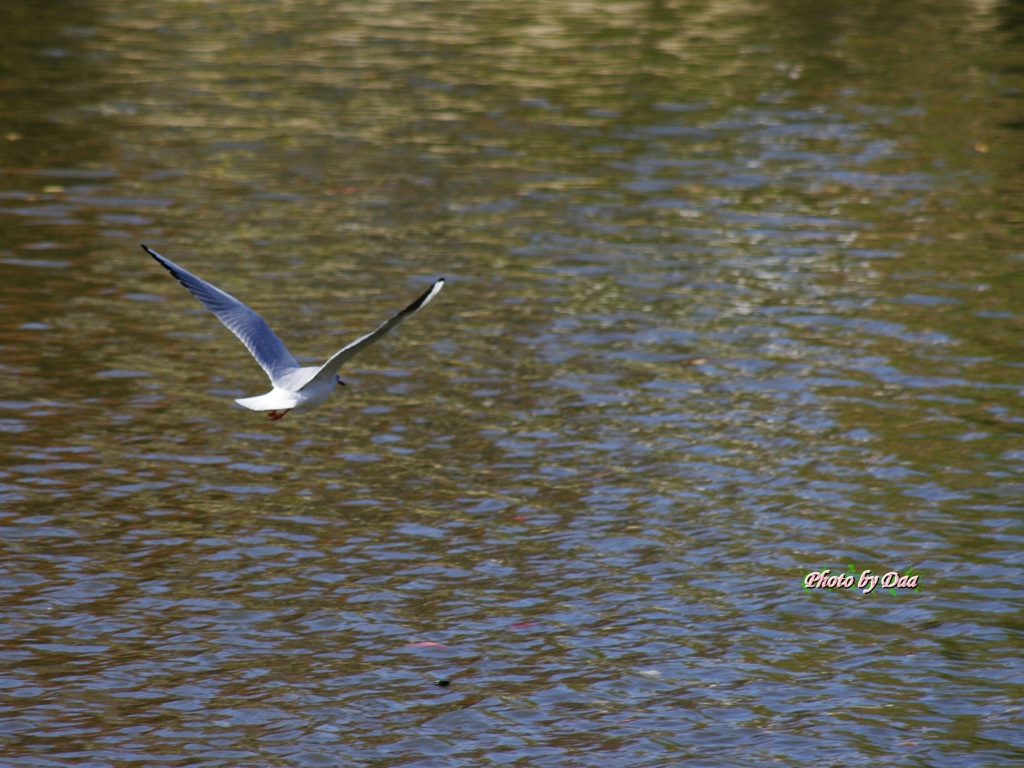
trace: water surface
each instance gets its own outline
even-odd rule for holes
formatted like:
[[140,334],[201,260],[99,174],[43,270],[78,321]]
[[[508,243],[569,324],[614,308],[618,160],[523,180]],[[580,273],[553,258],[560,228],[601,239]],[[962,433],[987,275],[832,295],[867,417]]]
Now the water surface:
[[[578,3],[169,4],[5,10],[15,31],[2,49],[0,157],[0,431],[0,659],[0,756],[10,766],[516,766],[1007,765],[1024,759],[1021,713],[1022,284],[1019,18],[1012,5],[920,2],[823,9],[818,4]],[[346,369],[347,390],[318,411],[271,422],[230,402],[266,390],[262,373],[234,338],[137,247],[142,241],[253,305],[303,361],[318,362],[398,309],[441,274],[447,289],[418,316]],[[806,574],[917,574],[917,588],[804,590]]]

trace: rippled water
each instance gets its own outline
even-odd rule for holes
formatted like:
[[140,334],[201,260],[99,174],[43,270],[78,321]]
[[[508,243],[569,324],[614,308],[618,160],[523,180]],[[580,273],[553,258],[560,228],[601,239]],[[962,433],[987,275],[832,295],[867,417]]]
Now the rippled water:
[[[1020,20],[1013,4],[734,4],[476,3],[59,5],[0,4],[15,30],[0,52],[0,276],[0,548],[0,764],[14,766],[797,766],[1001,766],[1024,762],[1021,557],[1024,454]],[[230,400],[267,391],[262,373],[233,337],[140,250],[143,241],[260,310],[302,360],[316,363],[405,304],[439,274],[450,284],[428,308],[346,368],[347,390],[319,410],[273,423]],[[916,587],[805,589],[805,576],[828,569],[833,576],[900,573]]]

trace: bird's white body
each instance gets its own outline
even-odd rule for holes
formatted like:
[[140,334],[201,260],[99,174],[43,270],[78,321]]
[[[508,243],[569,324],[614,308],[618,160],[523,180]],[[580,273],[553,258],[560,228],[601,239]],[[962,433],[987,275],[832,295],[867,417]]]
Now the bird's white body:
[[263,395],[234,400],[238,404],[255,411],[281,411],[294,410],[298,412],[308,411],[323,404],[330,396],[340,382],[326,379],[311,383],[320,368],[315,366],[297,368],[280,376],[271,391]]
[[[236,403],[254,411],[290,411],[303,412],[314,409],[326,402],[338,384],[326,381],[317,383],[307,389],[293,389],[286,386],[280,387],[276,386],[269,392],[263,395],[245,398],[235,399]],[[314,367],[298,369],[297,373],[307,374],[311,377],[319,369]]]
[[144,249],[188,290],[231,331],[240,339],[270,378],[273,389],[264,395],[237,399],[238,404],[255,411],[269,411],[270,419],[280,419],[289,411],[304,412],[322,405],[342,382],[337,372],[341,365],[364,348],[373,343],[428,303],[443,288],[444,278],[438,280],[414,302],[372,332],[361,337],[338,352],[321,366],[302,367],[259,315],[234,297],[195,276],[143,245]]

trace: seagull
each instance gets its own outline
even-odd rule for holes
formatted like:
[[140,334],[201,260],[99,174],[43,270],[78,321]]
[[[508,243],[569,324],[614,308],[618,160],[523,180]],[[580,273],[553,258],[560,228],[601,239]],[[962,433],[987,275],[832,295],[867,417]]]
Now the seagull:
[[231,295],[185,270],[143,244],[143,249],[161,265],[232,332],[239,338],[270,378],[273,388],[267,394],[234,400],[238,404],[255,411],[268,411],[269,419],[280,420],[291,410],[298,412],[308,411],[324,403],[337,386],[345,386],[337,372],[342,365],[366,347],[377,341],[419,310],[439,293],[445,282],[444,278],[437,279],[431,287],[411,304],[371,332],[350,343],[332,356],[321,366],[302,367],[264,320],[254,311]]

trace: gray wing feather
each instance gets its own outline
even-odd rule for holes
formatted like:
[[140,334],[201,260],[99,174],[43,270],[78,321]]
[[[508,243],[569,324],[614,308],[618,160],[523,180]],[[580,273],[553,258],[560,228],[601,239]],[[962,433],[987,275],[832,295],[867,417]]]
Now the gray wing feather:
[[239,338],[270,378],[275,385],[282,376],[300,365],[281,341],[259,315],[231,295],[183,269],[146,246],[142,245],[143,249],[159,263],[232,332]]
[[388,320],[372,332],[363,336],[351,343],[335,354],[323,365],[305,386],[309,386],[326,378],[332,377],[342,365],[366,347],[376,342],[406,319],[414,314],[429,302],[444,286],[445,278],[441,278],[433,283],[431,287],[411,304]]

